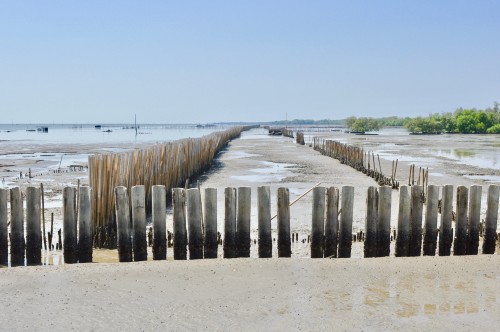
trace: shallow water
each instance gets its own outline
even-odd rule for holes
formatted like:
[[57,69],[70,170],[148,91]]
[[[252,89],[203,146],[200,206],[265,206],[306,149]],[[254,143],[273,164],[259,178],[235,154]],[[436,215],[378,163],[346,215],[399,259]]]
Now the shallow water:
[[[0,140],[17,141],[20,145],[31,144],[35,142],[38,144],[84,144],[107,143],[134,143],[159,142],[175,140],[188,137],[200,137],[208,134],[212,132],[226,129],[225,126],[204,127],[200,128],[195,125],[140,125],[137,136],[134,129],[124,129],[125,125],[102,125],[102,129],[97,129],[92,125],[69,125],[53,124],[43,125],[49,127],[48,133],[25,131],[35,129],[40,126],[27,124],[11,125],[2,124],[0,127]],[[107,130],[111,130],[111,132],[104,132]]]

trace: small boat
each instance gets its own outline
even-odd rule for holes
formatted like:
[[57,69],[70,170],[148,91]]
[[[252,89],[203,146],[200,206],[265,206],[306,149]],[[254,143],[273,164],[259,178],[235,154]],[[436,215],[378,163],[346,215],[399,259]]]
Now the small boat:
[[103,132],[111,133],[113,131],[109,129],[104,131]]

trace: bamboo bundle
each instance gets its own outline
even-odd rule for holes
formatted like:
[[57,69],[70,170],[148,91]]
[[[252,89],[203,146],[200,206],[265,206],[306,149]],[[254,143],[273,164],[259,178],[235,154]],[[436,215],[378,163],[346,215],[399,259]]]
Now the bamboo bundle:
[[296,143],[301,145],[305,145],[304,134],[303,132],[297,132],[296,135]]
[[169,193],[171,188],[182,186],[186,180],[198,176],[210,166],[217,153],[231,140],[240,136],[241,132],[253,128],[241,126],[210,134],[200,138],[189,138],[167,143],[158,144],[148,148],[135,150],[130,152],[98,154],[89,157],[89,181],[92,188],[92,200],[93,206],[92,217],[94,233],[94,246],[99,247],[112,248],[116,247],[116,229],[114,193],[114,188],[121,185],[130,188],[136,185],[145,185],[146,211],[151,212],[152,185],[164,185]]

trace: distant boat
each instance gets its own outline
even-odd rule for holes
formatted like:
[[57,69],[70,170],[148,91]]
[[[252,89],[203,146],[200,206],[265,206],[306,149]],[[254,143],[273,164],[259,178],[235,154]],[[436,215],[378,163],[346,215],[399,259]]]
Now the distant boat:
[[103,132],[111,133],[113,131],[109,129],[104,131]]
[[102,126],[100,125],[95,125],[95,129],[101,129]]
[[28,129],[25,131],[30,132],[36,132],[36,130],[34,129]]
[[47,133],[48,133],[48,127],[38,127],[37,130],[38,132]]

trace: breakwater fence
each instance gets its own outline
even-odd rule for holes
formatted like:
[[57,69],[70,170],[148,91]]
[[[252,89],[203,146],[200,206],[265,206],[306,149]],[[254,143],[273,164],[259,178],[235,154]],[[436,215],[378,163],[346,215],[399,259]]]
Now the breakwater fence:
[[[342,163],[347,165],[371,177],[380,185],[390,186],[394,189],[399,189],[400,183],[396,178],[398,167],[398,159],[393,160],[391,169],[390,176],[384,175],[379,155],[359,147],[320,137],[314,136],[311,139],[311,147],[322,154],[338,160]],[[410,164],[408,180],[408,186],[418,185],[422,185],[424,200],[426,198],[429,182],[429,175],[428,168],[420,167],[416,175],[416,164]],[[295,132],[296,144],[305,145],[304,135],[302,131]],[[288,128],[285,136],[294,138],[294,131]]]
[[[481,222],[481,186],[456,186],[456,204],[453,212],[454,189],[452,185],[438,186],[430,185],[426,202],[422,201],[422,186],[402,186],[399,191],[398,216],[391,216],[392,190],[390,186],[368,187],[367,193],[364,230],[357,232],[353,231],[354,186],[344,186],[340,188],[315,186],[312,190],[311,225],[307,243],[310,243],[311,258],[350,258],[353,242],[363,242],[365,258],[391,256],[391,242],[395,241],[394,257],[421,256],[477,255],[482,237],[482,254],[494,254],[498,238],[497,229],[500,186],[490,185],[487,192],[486,214]],[[217,189],[211,188],[198,189],[173,188],[172,193],[173,217],[172,251],[175,260],[218,258],[219,245],[225,258],[250,257],[251,235],[251,187],[229,187],[224,190],[224,230],[217,229]],[[0,189],[0,265],[7,265],[10,245],[10,266],[41,265],[42,242],[40,201],[40,188],[30,187],[26,191],[26,210],[23,209],[23,196],[19,188]],[[119,262],[147,261],[146,204],[145,186],[139,185],[129,189],[118,185],[114,190],[118,256]],[[93,246],[92,233],[92,188],[82,185],[78,190],[73,187],[64,187],[62,204],[63,220],[63,239],[61,239],[65,264],[91,262]],[[276,214],[271,213],[271,197],[270,186],[257,187],[258,257],[271,258],[274,245],[279,257],[292,257],[292,243],[299,240],[290,223],[290,197],[288,188],[278,188],[276,194]],[[166,186],[156,184],[152,189],[152,251],[154,260],[165,260],[167,256],[166,205]],[[277,217],[277,243],[273,244],[271,220]],[[10,215],[7,207],[10,197]]]
[[345,164],[373,178],[380,186],[390,186],[394,189],[399,188],[399,183],[396,179],[397,165],[397,160],[392,165],[391,177],[388,177],[383,174],[379,155],[375,160],[375,154],[365,151],[361,148],[332,140],[325,139],[313,136],[312,143],[314,150],[318,151],[323,155],[339,160],[343,164]]
[[304,133],[302,132],[297,132],[296,135],[296,143],[301,145],[305,145]]
[[130,188],[137,185],[145,185],[145,209],[148,216],[152,215],[153,185],[163,185],[167,190],[167,194],[170,195],[171,189],[177,187],[184,187],[187,181],[197,177],[209,168],[217,154],[232,140],[240,136],[241,132],[259,126],[240,126],[217,132],[198,138],[187,138],[172,142],[157,144],[153,146],[128,152],[97,154],[89,157],[88,163],[89,171],[89,184],[92,189],[92,206],[93,240],[96,247],[103,248],[116,248],[118,239],[115,209],[115,188],[119,186]]

